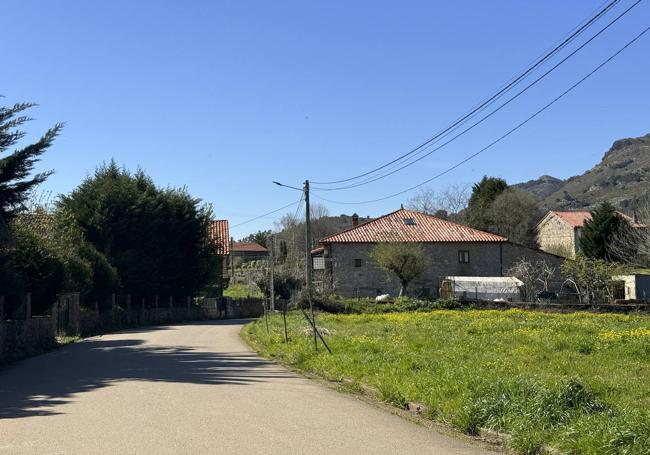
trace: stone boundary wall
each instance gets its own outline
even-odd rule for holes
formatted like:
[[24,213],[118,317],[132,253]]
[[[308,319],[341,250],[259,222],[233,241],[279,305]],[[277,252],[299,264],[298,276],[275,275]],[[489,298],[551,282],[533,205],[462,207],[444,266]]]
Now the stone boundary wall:
[[36,317],[25,320],[16,320],[0,321],[0,365],[8,363],[45,352],[56,346],[55,331],[52,318],[48,316]]

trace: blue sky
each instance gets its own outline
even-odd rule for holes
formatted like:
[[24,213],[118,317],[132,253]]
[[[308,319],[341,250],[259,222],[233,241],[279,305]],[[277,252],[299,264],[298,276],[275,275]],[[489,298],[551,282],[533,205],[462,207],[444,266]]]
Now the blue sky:
[[[292,1],[112,1],[108,2],[4,0],[2,10],[0,93],[7,98],[2,102],[32,101],[41,105],[30,113],[37,119],[28,125],[31,140],[57,121],[67,122],[64,132],[39,166],[57,172],[41,188],[56,194],[70,191],[99,164],[112,158],[131,169],[143,167],[160,186],[186,186],[192,194],[213,204],[216,216],[236,224],[299,199],[299,193],[272,185],[272,179],[299,186],[304,179],[333,180],[352,176],[387,161],[421,143],[498,88],[602,5],[601,1],[399,1],[316,2]],[[650,133],[650,33],[566,98],[496,147],[430,185],[435,189],[455,182],[472,183],[485,174],[500,176],[513,183],[548,174],[563,178],[582,173],[596,164],[615,139]],[[416,165],[370,186],[320,195],[342,201],[368,200],[403,189],[427,178],[481,148],[563,91],[650,24],[650,2],[644,2],[533,90],[480,127]],[[355,206],[327,204],[332,214],[351,213],[374,216],[394,210],[410,196],[406,195],[378,203]],[[235,238],[273,225],[273,216],[233,229]],[[627,0],[617,7],[617,13],[633,3]],[[615,14],[598,23],[592,34]]]

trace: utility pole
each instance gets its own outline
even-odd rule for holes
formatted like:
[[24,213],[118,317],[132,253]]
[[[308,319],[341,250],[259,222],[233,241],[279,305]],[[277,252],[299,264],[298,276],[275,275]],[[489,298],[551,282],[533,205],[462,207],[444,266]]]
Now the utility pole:
[[272,234],[270,237],[270,311],[275,311],[275,301],[274,294],[275,296],[274,281],[274,265],[275,261],[274,256],[274,237]]
[[309,180],[304,181],[304,194],[306,214],[305,217],[306,236],[305,241],[306,277],[306,287],[310,310],[314,344],[315,351],[318,351],[317,329],[312,299],[312,269],[311,246],[311,224],[310,203]]

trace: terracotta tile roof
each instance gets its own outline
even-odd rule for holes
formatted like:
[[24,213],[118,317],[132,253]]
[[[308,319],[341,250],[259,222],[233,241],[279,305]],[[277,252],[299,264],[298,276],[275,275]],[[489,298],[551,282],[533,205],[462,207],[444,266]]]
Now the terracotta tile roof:
[[257,243],[251,242],[234,242],[232,248],[233,253],[238,252],[248,252],[263,253],[267,253],[268,249]]
[[311,250],[311,252],[310,252],[312,256],[315,256],[323,254],[325,249],[321,246],[322,247],[318,247]]
[[[556,215],[566,223],[572,227],[576,228],[583,226],[585,222],[591,219],[591,211],[552,211],[550,212]],[[633,218],[621,212],[617,212],[617,214],[628,222],[632,227],[639,228],[644,228],[645,225],[635,222]]]
[[573,227],[582,227],[587,220],[591,219],[591,212],[587,211],[550,211],[554,214],[567,224]]
[[209,239],[212,241],[217,242],[217,250],[218,254],[226,256],[230,254],[230,246],[229,227],[228,220],[212,220],[209,230]]
[[358,226],[324,238],[319,241],[323,244],[338,243],[366,243],[389,242],[416,242],[420,243],[439,242],[504,242],[508,240],[504,237],[478,230],[419,212],[407,210],[403,208]]

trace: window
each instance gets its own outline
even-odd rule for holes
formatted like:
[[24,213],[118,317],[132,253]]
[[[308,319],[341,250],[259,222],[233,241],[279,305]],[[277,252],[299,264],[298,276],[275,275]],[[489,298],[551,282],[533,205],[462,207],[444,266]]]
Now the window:
[[459,263],[464,264],[466,264],[470,262],[469,253],[469,251],[465,250],[460,250],[458,253],[458,257]]
[[354,267],[362,267],[363,264],[362,259],[355,259],[354,262]]
[[404,218],[403,220],[405,225],[407,225],[411,226],[416,224],[414,219],[412,218]]

